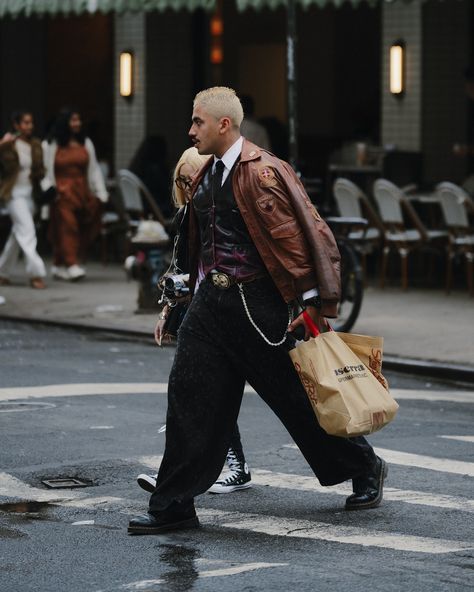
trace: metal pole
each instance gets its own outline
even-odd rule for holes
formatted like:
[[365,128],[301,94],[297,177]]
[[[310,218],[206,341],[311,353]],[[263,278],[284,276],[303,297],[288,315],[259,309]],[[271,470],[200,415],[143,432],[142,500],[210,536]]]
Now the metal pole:
[[287,0],[287,66],[288,88],[288,112],[289,134],[289,161],[292,167],[296,170],[298,161],[298,142],[297,107],[297,91],[296,62],[295,58],[297,39],[296,8],[296,0]]

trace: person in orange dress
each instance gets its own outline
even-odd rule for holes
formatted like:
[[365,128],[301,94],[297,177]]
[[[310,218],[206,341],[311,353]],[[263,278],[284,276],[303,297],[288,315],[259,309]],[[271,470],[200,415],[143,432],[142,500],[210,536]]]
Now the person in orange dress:
[[51,182],[56,188],[57,196],[51,207],[48,236],[53,246],[54,263],[51,271],[54,278],[74,281],[81,279],[87,274],[80,262],[85,257],[87,249],[100,232],[102,205],[108,198],[103,176],[96,157],[92,141],[84,135],[80,114],[74,110],[66,109],[61,111],[54,126],[50,139],[44,146],[46,171]]

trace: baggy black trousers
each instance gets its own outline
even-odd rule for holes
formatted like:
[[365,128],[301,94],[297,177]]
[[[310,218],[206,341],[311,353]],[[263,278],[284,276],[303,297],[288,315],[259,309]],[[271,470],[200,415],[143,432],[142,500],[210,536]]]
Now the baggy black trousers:
[[[376,458],[373,449],[363,437],[348,439],[327,435],[319,425],[288,353],[293,340],[290,335],[282,346],[272,347],[266,343],[249,321],[236,285],[226,290],[218,289],[207,278],[201,284],[191,303],[180,329],[175,357],[169,380],[166,443],[164,455],[158,474],[156,489],[150,499],[150,512],[164,511],[174,503],[191,502],[194,497],[207,491],[220,474],[238,415],[246,380],[278,416],[309,464],[322,485],[333,485],[362,474],[373,467]],[[244,285],[244,292],[251,315],[259,327],[273,343],[282,338],[288,323],[288,308],[271,279],[263,278]]]

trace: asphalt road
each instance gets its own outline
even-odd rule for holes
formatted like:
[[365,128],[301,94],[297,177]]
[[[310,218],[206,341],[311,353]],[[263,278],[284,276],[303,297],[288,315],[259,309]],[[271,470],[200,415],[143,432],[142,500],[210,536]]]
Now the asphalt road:
[[[158,430],[165,423],[167,378],[174,351],[106,336],[4,322],[0,322],[0,591],[7,592],[233,591],[413,591],[420,592],[472,590],[474,574],[474,434],[473,425],[474,393],[457,385],[436,383],[398,375],[387,376],[401,409],[395,422],[369,439],[390,464],[383,506],[366,512],[344,512],[343,505],[351,484],[321,489],[282,426],[254,393],[245,395],[239,422],[253,481],[252,490],[221,496],[206,494],[196,500],[202,529],[157,537],[131,537],[125,532],[129,517],[146,511],[147,494],[138,488],[134,479],[139,472],[157,470],[166,435]],[[83,479],[89,486],[81,489],[48,490],[40,481],[53,478]]]

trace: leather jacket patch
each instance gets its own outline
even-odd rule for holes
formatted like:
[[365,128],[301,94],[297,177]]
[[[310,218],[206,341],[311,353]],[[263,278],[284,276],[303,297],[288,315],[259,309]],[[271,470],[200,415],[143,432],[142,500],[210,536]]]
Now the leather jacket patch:
[[272,187],[277,185],[277,180],[275,177],[275,173],[273,168],[266,164],[264,164],[258,167],[258,173],[260,185],[262,187]]
[[272,196],[265,196],[263,197],[258,199],[256,203],[261,211],[266,214],[271,214],[274,212],[275,208],[275,198]]

